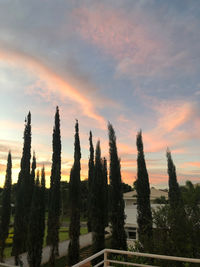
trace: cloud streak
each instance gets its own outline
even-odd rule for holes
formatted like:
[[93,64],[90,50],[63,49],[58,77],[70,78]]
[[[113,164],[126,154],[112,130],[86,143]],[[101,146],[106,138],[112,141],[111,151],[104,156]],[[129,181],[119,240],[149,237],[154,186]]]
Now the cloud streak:
[[89,41],[107,54],[113,56],[116,60],[120,61],[120,65],[117,67],[123,72],[130,64],[135,64],[140,70],[140,65],[142,65],[146,62],[150,55],[155,53],[160,46],[157,41],[153,40],[148,32],[147,28],[142,25],[138,23],[138,15],[130,19],[123,11],[117,10],[113,8],[107,8],[103,3],[95,5],[94,9],[82,8],[78,8],[74,10],[72,14],[75,19],[79,21],[76,25],[76,30],[84,40]]
[[39,82],[38,80],[35,86],[42,85],[43,88],[46,84],[45,92],[41,93],[41,96],[48,97],[48,91],[55,93],[60,93],[61,97],[67,98],[80,105],[85,115],[95,120],[99,123],[100,127],[105,128],[105,119],[95,111],[95,109],[91,102],[83,95],[79,91],[74,88],[62,78],[38,60],[31,56],[21,52],[20,53],[12,50],[7,51],[0,49],[0,60],[7,61],[11,64],[16,64],[15,62],[25,68],[32,72],[39,77]]

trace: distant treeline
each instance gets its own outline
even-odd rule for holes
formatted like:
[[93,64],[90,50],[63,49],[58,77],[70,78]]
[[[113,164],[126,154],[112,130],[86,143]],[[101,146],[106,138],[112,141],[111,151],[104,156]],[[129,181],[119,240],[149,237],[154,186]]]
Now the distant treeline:
[[[61,202],[61,216],[64,215],[69,215],[69,182],[65,181],[60,181]],[[87,213],[88,207],[87,209],[88,197],[88,191],[89,193],[88,186],[88,180],[83,180],[80,182],[81,194],[81,217],[85,219],[87,219]],[[13,204],[11,208],[12,212],[12,215],[14,215],[15,209],[14,202],[15,204],[17,188],[17,183],[11,185],[11,204]],[[134,189],[130,185],[123,182],[122,183],[122,192],[124,193],[132,191]],[[45,203],[48,203],[50,189],[46,187],[45,194]],[[0,187],[0,211],[2,206],[2,202],[3,188]],[[108,183],[108,199],[110,199],[110,186]],[[158,199],[157,201],[159,202],[161,201],[162,203],[162,199]],[[48,210],[48,206],[46,206],[46,213]],[[110,205],[110,201],[108,201],[108,206]]]

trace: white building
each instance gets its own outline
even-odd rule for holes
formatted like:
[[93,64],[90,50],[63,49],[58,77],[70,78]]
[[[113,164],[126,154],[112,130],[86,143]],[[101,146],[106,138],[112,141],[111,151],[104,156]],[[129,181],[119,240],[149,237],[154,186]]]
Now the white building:
[[[138,228],[137,221],[137,193],[134,189],[134,191],[128,192],[123,194],[123,196],[125,204],[125,214],[126,218],[125,223],[125,229],[127,236],[127,240],[129,244],[135,240],[139,239],[137,238],[137,229]],[[161,190],[156,189],[152,187],[150,196],[151,208],[156,209],[161,204],[154,204],[154,201],[156,198],[165,197],[166,200],[168,200],[168,192]]]

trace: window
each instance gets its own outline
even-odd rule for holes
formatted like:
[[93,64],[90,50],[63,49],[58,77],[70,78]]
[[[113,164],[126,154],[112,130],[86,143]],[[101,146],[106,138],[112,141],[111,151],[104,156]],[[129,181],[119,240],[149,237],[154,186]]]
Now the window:
[[134,227],[128,227],[127,229],[126,227],[127,239],[129,239],[136,240],[137,238],[137,229]]
[[134,239],[135,241],[136,237],[136,231],[133,232],[131,231],[128,232],[129,239]]

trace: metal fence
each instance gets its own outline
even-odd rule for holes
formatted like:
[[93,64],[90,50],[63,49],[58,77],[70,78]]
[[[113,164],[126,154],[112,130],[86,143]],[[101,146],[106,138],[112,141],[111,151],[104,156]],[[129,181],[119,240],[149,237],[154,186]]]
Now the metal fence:
[[0,262],[0,267],[18,267],[16,266],[11,265],[4,263]]
[[[129,266],[151,267],[156,267],[156,265],[151,265],[145,264],[135,263],[132,261],[127,261],[131,259],[131,256],[142,257],[153,259],[181,262],[184,263],[194,263],[199,264],[196,266],[200,266],[200,259],[189,258],[170,256],[153,254],[134,252],[126,251],[109,249],[105,249],[101,251],[82,261],[72,266],[75,267],[79,267],[85,264],[89,263],[93,260],[103,255],[103,260],[102,260],[97,264],[93,267],[103,266],[102,265],[106,267],[110,267],[112,263],[117,264],[121,264]],[[121,255],[126,255],[129,257],[126,257],[126,261],[121,260],[117,258],[118,259],[111,259],[113,258],[108,256],[111,254]]]

